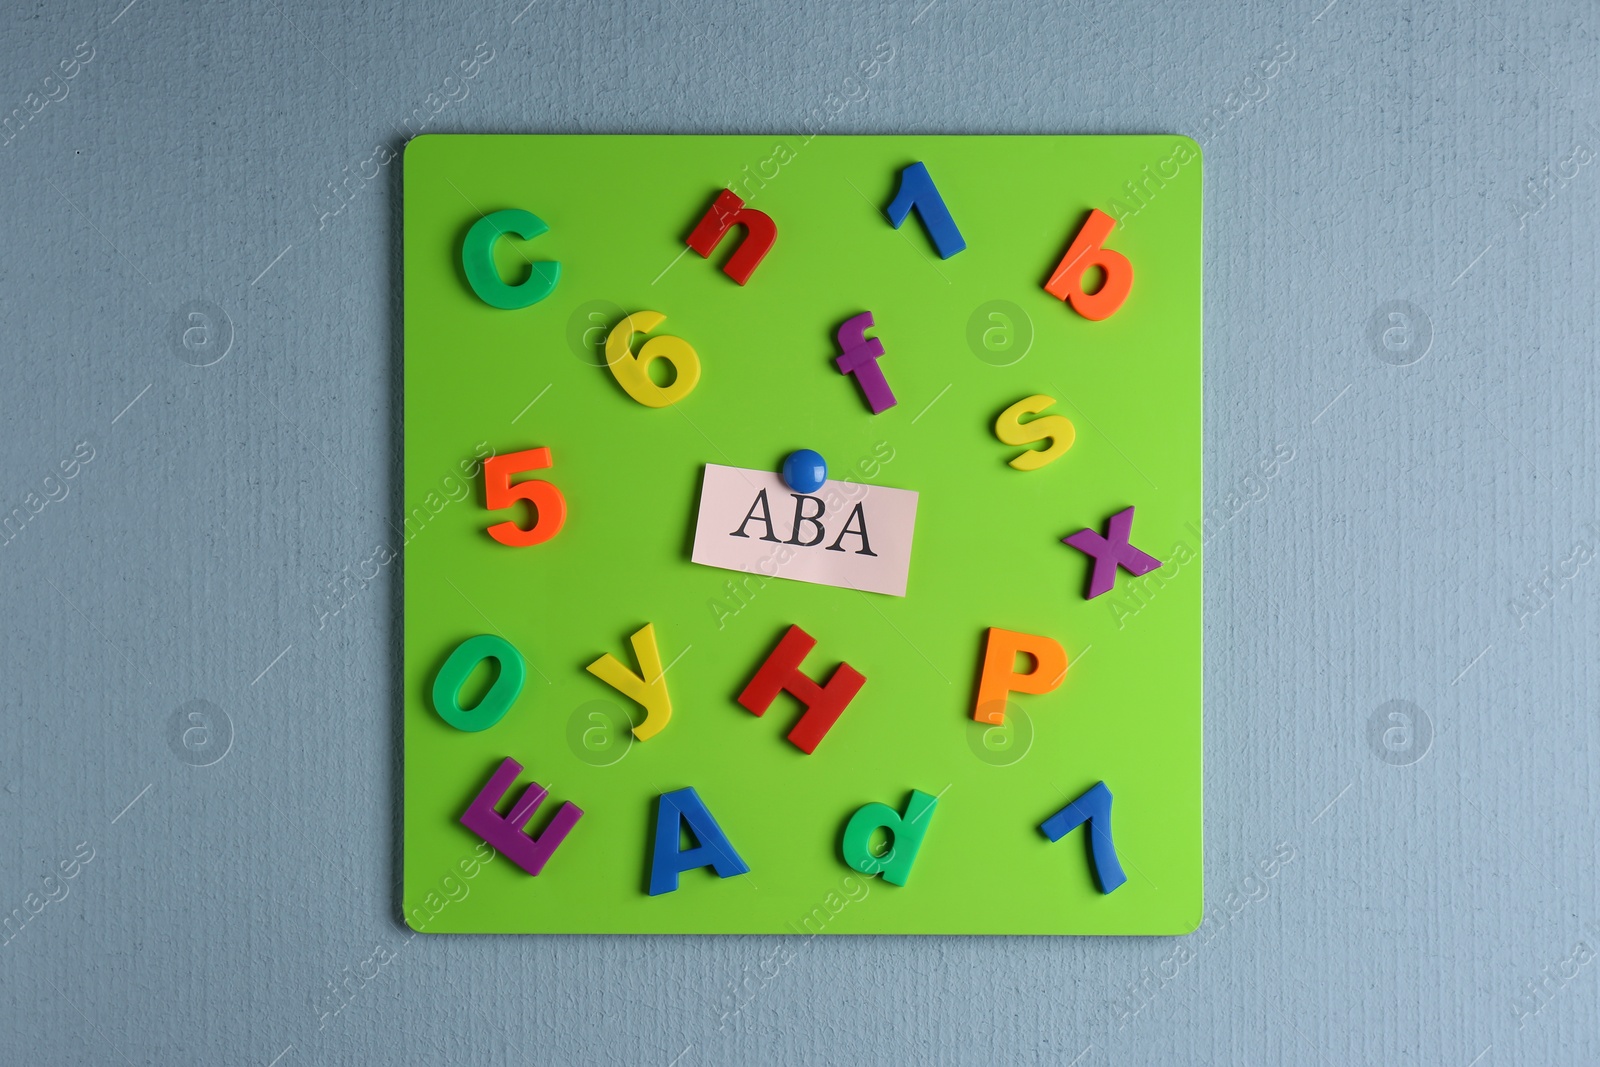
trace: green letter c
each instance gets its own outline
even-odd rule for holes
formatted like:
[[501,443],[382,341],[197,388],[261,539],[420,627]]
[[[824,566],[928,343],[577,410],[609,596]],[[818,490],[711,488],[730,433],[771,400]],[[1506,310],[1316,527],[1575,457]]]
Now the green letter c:
[[561,269],[559,261],[530,261],[529,275],[521,284],[509,285],[502,279],[494,262],[493,251],[498,238],[508,233],[529,241],[547,232],[549,228],[540,218],[523,209],[507,209],[490,213],[471,226],[463,242],[461,253],[464,272],[474,293],[486,303],[499,309],[514,310],[529,306],[549,296],[559,280]]

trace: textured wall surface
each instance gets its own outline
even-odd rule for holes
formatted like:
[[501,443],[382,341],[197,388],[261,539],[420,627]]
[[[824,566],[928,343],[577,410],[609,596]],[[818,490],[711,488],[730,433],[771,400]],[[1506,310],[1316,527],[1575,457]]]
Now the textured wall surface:
[[[1600,1061],[1600,926],[1593,848],[1600,514],[1596,499],[1597,15],[1581,5],[1392,5],[1352,0],[1214,5],[838,0],[818,4],[564,3],[362,5],[111,3],[12,5],[0,14],[1,301],[7,354],[0,372],[0,673],[0,916],[0,1059],[23,1064],[591,1063],[1536,1064]],[[366,565],[399,509],[399,165],[378,163],[416,131],[785,132],[825,123],[828,132],[1185,132],[1204,143],[1207,205],[1207,925],[1182,939],[412,938],[397,915],[398,568]],[[850,77],[879,41],[894,59],[868,84]],[[1258,467],[1276,448],[1293,454],[1268,480]]]

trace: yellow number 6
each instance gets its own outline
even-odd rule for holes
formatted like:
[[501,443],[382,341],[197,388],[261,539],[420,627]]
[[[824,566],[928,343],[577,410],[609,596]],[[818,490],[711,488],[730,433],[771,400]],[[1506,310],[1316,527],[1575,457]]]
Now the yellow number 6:
[[[681,338],[665,335],[650,338],[641,347],[637,356],[630,349],[634,333],[648,333],[665,320],[664,314],[647,310],[635,312],[623,319],[607,337],[605,349],[607,365],[620,386],[637,402],[653,408],[667,407],[687,396],[697,385],[700,375],[700,364],[695,349]],[[658,385],[650,378],[649,365],[657,359],[665,360],[674,370],[673,380],[665,386]]]

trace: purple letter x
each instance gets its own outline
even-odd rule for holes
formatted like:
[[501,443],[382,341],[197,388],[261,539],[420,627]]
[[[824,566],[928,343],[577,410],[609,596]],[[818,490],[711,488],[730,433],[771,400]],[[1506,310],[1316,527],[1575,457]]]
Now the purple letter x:
[[837,338],[842,355],[836,358],[836,365],[842,373],[855,376],[874,415],[896,405],[897,401],[877,363],[877,358],[884,355],[883,345],[877,338],[869,339],[864,337],[865,330],[875,325],[871,312],[864,312],[846,321],[837,332]]
[[1131,506],[1109,518],[1106,537],[1086,528],[1061,540],[1095,559],[1088,587],[1086,600],[1112,590],[1114,584],[1116,571],[1119,565],[1135,576],[1143,575],[1162,566],[1160,561],[1129,544],[1134,511]]

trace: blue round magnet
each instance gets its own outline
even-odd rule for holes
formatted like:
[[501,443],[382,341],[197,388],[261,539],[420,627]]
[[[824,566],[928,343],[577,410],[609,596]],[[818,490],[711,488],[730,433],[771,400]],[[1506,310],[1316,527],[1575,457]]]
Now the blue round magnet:
[[790,454],[785,460],[782,467],[782,478],[793,491],[803,494],[812,494],[821,489],[827,480],[827,464],[823,457],[815,451],[808,449],[801,449]]

